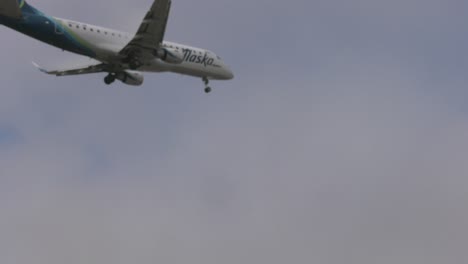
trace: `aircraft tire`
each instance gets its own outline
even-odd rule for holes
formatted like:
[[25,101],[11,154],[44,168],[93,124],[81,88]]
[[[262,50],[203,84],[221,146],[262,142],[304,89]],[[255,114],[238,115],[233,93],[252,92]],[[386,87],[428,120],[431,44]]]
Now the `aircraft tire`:
[[104,80],[105,84],[109,85],[113,83],[115,81],[115,77],[110,74],[108,75],[104,78]]

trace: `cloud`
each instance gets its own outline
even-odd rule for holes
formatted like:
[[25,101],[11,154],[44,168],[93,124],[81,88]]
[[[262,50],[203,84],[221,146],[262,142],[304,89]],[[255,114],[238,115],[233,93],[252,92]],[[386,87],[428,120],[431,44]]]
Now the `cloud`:
[[[62,78],[49,78],[25,66],[31,56],[41,53],[42,61],[62,53],[6,30],[0,30],[8,47],[16,46],[25,52],[6,52],[3,74],[10,85],[3,86],[0,101],[0,128],[18,135],[7,148],[0,145],[0,259],[2,263],[216,263],[283,263],[287,262],[326,263],[461,263],[468,258],[464,249],[467,243],[466,222],[467,148],[468,122],[463,100],[464,86],[463,63],[449,71],[438,71],[442,66],[425,66],[418,56],[402,56],[413,52],[428,56],[426,61],[438,61],[439,54],[421,51],[413,46],[386,45],[366,50],[373,28],[365,28],[369,38],[351,37],[361,30],[351,27],[348,35],[335,34],[336,39],[325,38],[327,29],[340,29],[345,24],[326,5],[335,6],[341,2],[318,2],[319,8],[312,9],[312,3],[298,2],[300,9],[332,16],[330,25],[317,33],[324,39],[318,41],[297,22],[310,21],[307,17],[285,19],[288,39],[264,27],[280,12],[283,5],[275,2],[254,5],[246,12],[245,21],[260,21],[248,29],[235,26],[239,17],[226,19],[233,41],[206,30],[198,34],[191,31],[183,35],[188,20],[210,25],[208,16],[199,18],[198,14],[206,9],[190,3],[175,2],[175,13],[187,19],[173,19],[173,33],[223,49],[236,70],[236,80],[216,83],[214,93],[207,97],[202,92],[202,82],[173,75],[149,75],[144,87],[137,89],[121,86],[105,87],[98,76]],[[380,19],[378,15],[360,20],[360,11],[347,4],[346,11],[362,24]],[[355,1],[356,5],[368,6],[367,14],[383,10],[379,3]],[[262,37],[246,42],[242,35],[254,35],[259,29]],[[246,3],[226,3],[236,10],[244,10]],[[222,4],[214,2],[213,12],[226,13]],[[429,44],[432,50],[443,52],[441,46]],[[419,43],[426,39],[415,36],[410,42]],[[454,62],[449,52],[446,65]],[[401,37],[413,31],[402,29]],[[289,12],[296,8],[291,5],[284,8]],[[344,48],[350,40],[353,48]],[[184,3],[193,7],[182,10]],[[290,44],[298,48],[284,49]]]
[[[264,77],[251,84],[251,95],[214,112],[204,108],[186,114],[165,148],[160,148],[162,135],[138,132],[144,129],[159,131],[126,118],[105,124],[106,119],[127,115],[128,108],[118,109],[112,104],[100,105],[101,99],[89,103],[88,108],[95,109],[94,121],[76,122],[92,115],[80,107],[71,115],[73,122],[56,128],[35,151],[27,147],[15,160],[20,160],[23,170],[13,166],[9,173],[13,188],[29,186],[24,192],[17,190],[3,220],[8,243],[2,256],[10,256],[4,261],[69,262],[148,262],[152,261],[205,263],[251,261],[280,263],[286,260],[339,262],[346,258],[350,263],[366,262],[382,258],[386,261],[456,261],[465,258],[460,246],[465,240],[461,229],[467,217],[463,210],[467,198],[464,189],[467,168],[462,158],[466,155],[467,121],[433,96],[420,97],[417,93],[418,83],[385,64],[368,75],[360,75],[360,68],[348,73],[342,65],[335,65],[319,80],[303,76],[294,86],[303,96],[283,92],[289,80],[276,83]],[[78,146],[91,143],[108,158],[107,168],[84,174],[88,158],[96,158]],[[144,109],[136,108],[133,116],[144,115]],[[122,120],[130,120],[128,127],[116,125]],[[86,133],[85,127],[96,128]]]

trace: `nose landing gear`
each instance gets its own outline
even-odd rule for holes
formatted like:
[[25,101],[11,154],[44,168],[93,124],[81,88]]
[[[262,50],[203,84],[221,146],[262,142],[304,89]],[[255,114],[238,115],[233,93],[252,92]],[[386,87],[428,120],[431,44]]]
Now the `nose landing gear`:
[[211,92],[212,90],[210,86],[209,88],[209,81],[207,77],[203,77],[203,81],[205,85],[205,89],[204,90],[206,94],[212,93]]

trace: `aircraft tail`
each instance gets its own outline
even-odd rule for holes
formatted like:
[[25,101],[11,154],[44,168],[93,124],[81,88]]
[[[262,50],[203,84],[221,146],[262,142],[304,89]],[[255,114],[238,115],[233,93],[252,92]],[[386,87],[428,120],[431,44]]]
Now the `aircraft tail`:
[[23,13],[37,13],[37,10],[31,6],[27,4],[25,0],[0,0],[0,16],[3,16],[16,19],[20,19],[21,18]]
[[[19,4],[19,6],[22,12],[24,13],[37,14],[42,14],[37,9],[30,5],[24,0],[16,0]],[[1,1],[3,0],[0,0]]]
[[22,3],[17,1],[19,0],[1,0],[0,3],[0,15],[12,18],[20,18],[22,15],[20,4]]

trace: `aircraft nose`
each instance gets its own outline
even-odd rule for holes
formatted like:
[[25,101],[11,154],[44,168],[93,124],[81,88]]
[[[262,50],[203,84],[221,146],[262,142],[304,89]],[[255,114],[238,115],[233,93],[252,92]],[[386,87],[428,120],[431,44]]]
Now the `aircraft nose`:
[[223,73],[225,79],[228,80],[230,80],[234,78],[234,75],[231,69],[227,67],[225,67],[224,75]]

